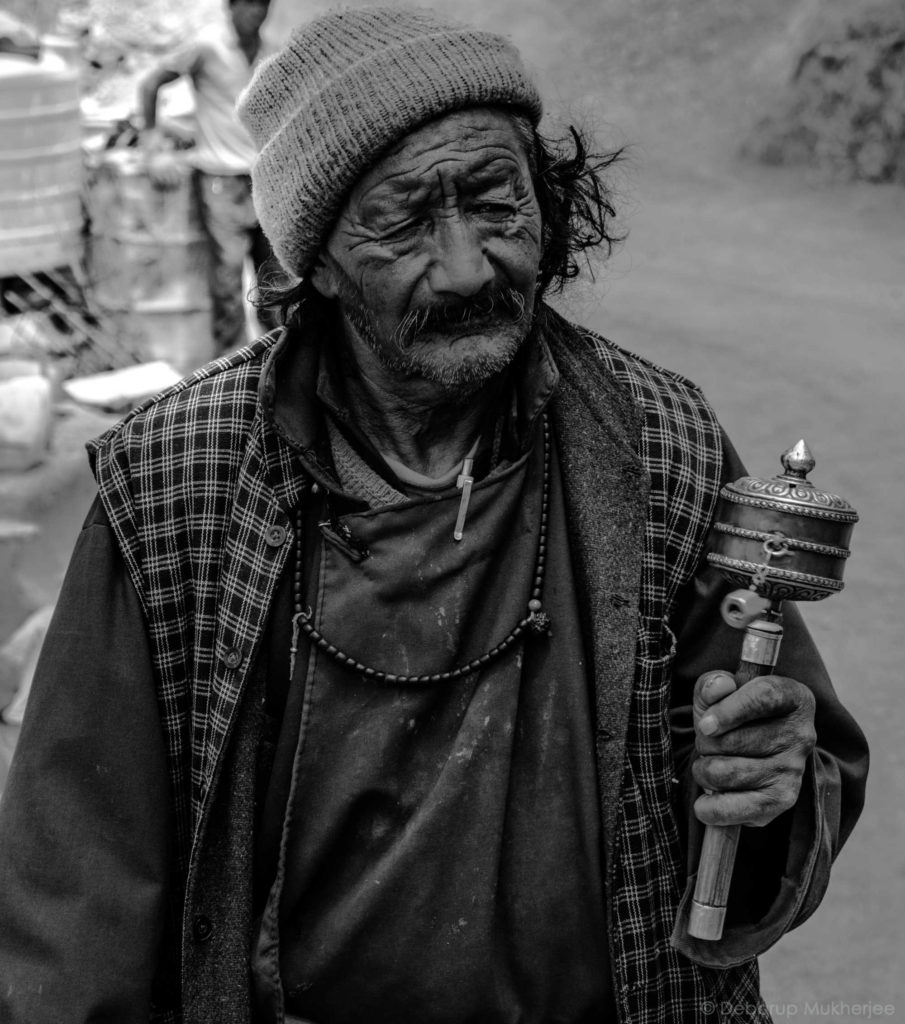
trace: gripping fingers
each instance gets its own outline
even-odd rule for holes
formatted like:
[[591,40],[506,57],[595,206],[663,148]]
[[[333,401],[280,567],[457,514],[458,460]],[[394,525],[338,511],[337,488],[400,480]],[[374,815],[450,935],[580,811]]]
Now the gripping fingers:
[[698,736],[696,740],[696,750],[701,757],[727,757],[765,759],[780,755],[797,753],[807,754],[813,744],[812,731],[803,724],[800,728],[793,722],[786,719],[769,722],[754,723],[714,737]]
[[813,694],[800,683],[777,676],[762,676],[753,680],[746,685],[730,693],[715,706],[708,707],[698,722],[698,732],[706,736],[719,736],[750,723],[758,721],[801,716],[813,718],[814,700]]
[[702,794],[695,802],[694,807],[695,816],[704,824],[722,826],[737,825],[745,825],[759,827],[769,824],[781,811],[774,808],[774,804],[769,795],[762,793],[742,792]]
[[706,792],[695,801],[695,815],[706,824],[727,825],[742,824],[763,826],[794,805],[797,800],[808,757],[816,742],[814,723],[814,696],[808,688],[793,680],[775,676],[757,677],[738,689],[727,673],[709,673],[698,680],[694,697],[697,757],[691,766],[694,779]]
[[796,803],[798,788],[784,785],[778,793],[773,787],[764,790],[712,793],[702,794],[694,803],[695,816],[706,825],[745,825],[755,827],[764,827]]
[[692,769],[695,780],[708,791],[695,802],[695,812],[698,818],[706,824],[740,824],[763,826],[794,805],[800,792],[804,763],[783,758],[761,758],[703,757],[694,762]]
[[[785,757],[794,768],[806,759],[816,743],[816,732],[814,722],[814,697],[809,689],[796,681],[779,677],[762,677],[752,681],[708,710],[703,719],[698,723],[696,746],[699,755],[762,758]],[[707,733],[706,719],[718,715],[719,723],[715,732]]]
[[693,701],[694,719],[697,724],[705,717],[712,706],[725,699],[737,689],[737,685],[732,675],[723,671],[715,671],[703,674],[697,681],[694,692]]

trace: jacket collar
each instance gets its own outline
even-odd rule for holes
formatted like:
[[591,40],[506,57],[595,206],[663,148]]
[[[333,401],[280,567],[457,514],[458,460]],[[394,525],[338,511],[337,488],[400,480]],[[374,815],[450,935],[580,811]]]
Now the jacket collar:
[[[259,384],[259,398],[265,421],[299,454],[312,476],[328,489],[336,490],[337,484],[332,472],[329,445],[323,424],[325,414],[330,416],[365,459],[392,484],[396,479],[366,434],[350,415],[343,367],[337,355],[334,324],[321,310],[312,310],[298,326],[283,329],[265,362]],[[501,383],[504,457],[512,459],[522,456],[533,435],[533,428],[557,389],[560,376],[543,332],[535,327]]]
[[543,329],[560,374],[560,386],[551,408],[569,517],[572,554],[584,618],[583,625],[593,669],[597,752],[608,883],[612,883],[614,862],[613,847],[617,830],[628,721],[635,672],[644,546],[650,478],[639,454],[643,422],[641,410],[627,390],[604,367],[580,332],[548,310]]

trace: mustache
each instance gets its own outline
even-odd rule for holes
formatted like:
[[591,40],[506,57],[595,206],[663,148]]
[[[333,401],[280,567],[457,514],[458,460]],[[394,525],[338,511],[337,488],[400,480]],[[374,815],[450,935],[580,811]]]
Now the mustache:
[[421,332],[431,329],[443,330],[462,327],[474,322],[486,323],[490,321],[517,323],[527,315],[527,305],[524,296],[513,288],[493,288],[471,297],[417,307],[407,312],[394,331],[392,337],[394,343],[402,349],[410,347]]

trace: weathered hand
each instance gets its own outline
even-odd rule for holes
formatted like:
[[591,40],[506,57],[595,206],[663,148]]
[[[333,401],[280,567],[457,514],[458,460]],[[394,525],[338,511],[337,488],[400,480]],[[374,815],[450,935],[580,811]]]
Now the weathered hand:
[[730,673],[712,672],[700,676],[695,687],[693,703],[697,756],[692,769],[695,780],[707,791],[694,802],[695,815],[706,824],[763,826],[794,805],[798,797],[807,760],[816,742],[814,719],[815,700],[811,690],[795,680],[777,676],[757,677],[738,689]]

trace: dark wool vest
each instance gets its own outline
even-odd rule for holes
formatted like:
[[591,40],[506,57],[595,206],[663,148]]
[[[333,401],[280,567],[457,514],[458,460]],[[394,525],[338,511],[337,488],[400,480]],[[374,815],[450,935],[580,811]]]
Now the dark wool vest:
[[[138,409],[89,447],[101,496],[147,618],[168,756],[175,820],[169,974],[165,957],[153,1021],[249,1023],[248,966],[256,698],[261,682],[258,655],[276,585],[292,547],[292,514],[308,488],[292,448],[264,414],[257,390],[273,339],[265,338],[250,349],[210,365]],[[722,441],[716,418],[695,385],[566,322],[545,307],[537,319],[562,378],[550,410],[560,457],[584,632],[591,648],[596,696],[596,745],[605,849],[607,908],[615,993],[622,1021],[645,1024],[698,1020],[706,1003],[746,1005],[748,1019],[770,1021],[758,994],[757,961],[720,971],[694,963],[671,947],[670,936],[685,886],[686,860],[677,829],[668,715],[674,643],[668,620],[677,594],[698,567],[720,484]],[[212,941],[195,942],[192,919],[200,907],[217,925]]]

